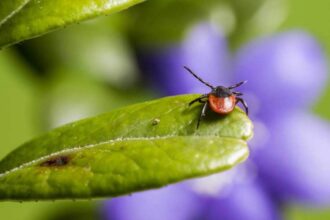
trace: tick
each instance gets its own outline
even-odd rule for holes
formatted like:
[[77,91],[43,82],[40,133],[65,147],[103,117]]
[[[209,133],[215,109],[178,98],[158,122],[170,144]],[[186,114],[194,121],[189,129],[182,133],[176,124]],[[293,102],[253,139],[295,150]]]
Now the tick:
[[245,109],[246,114],[248,114],[248,106],[245,100],[240,97],[244,93],[234,91],[232,90],[246,83],[248,81],[243,81],[229,87],[219,86],[215,87],[208,83],[198,76],[190,69],[185,66],[183,67],[197,79],[205,85],[211,88],[211,92],[206,94],[201,95],[200,97],[193,100],[189,103],[189,106],[196,102],[203,103],[203,107],[197,124],[197,129],[198,129],[200,122],[205,115],[208,108],[217,113],[221,115],[226,115],[233,111],[233,110],[238,103],[241,102]]

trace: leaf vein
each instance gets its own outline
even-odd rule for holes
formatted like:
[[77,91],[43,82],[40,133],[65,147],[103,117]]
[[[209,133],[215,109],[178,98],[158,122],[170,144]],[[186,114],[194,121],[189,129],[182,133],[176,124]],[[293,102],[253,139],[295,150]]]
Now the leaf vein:
[[7,22],[12,18],[32,1],[30,0],[25,0],[25,1],[9,14],[0,21],[0,28]]
[[[0,178],[1,178],[9,174],[18,170],[43,161],[49,158],[57,156],[62,154],[69,153],[80,150],[85,149],[87,149],[106,144],[111,144],[122,141],[136,141],[147,140],[151,141],[155,140],[171,138],[176,137],[188,137],[188,136],[168,135],[166,136],[146,137],[133,137],[119,138],[102,142],[96,144],[92,144],[83,146],[66,149],[53,153],[50,154],[31,161],[27,162],[0,174]],[[234,139],[233,137],[220,137],[223,138],[229,138]],[[237,139],[238,141],[241,139]]]

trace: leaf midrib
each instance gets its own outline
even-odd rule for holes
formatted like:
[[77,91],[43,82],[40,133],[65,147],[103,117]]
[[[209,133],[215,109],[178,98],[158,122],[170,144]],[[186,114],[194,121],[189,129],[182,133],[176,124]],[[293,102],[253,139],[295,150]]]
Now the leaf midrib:
[[[0,173],[0,178],[1,178],[9,174],[18,170],[32,165],[45,160],[48,158],[55,157],[62,154],[69,153],[80,150],[88,149],[102,145],[107,144],[114,143],[122,141],[133,141],[154,140],[158,140],[171,138],[176,137],[197,137],[199,136],[181,135],[167,135],[169,136],[148,137],[137,137],[119,138],[105,141],[94,144],[91,144],[79,147],[67,148],[50,154],[45,156],[42,156],[38,158],[28,162],[22,164],[2,173]],[[246,142],[238,138],[232,137],[220,136],[208,135],[204,135],[203,138],[219,138],[232,139],[238,141],[244,142],[245,143]]]
[[26,1],[22,3],[18,8],[13,11],[2,20],[0,22],[0,30],[2,26],[12,18],[19,12],[25,8],[27,4],[28,5],[31,1],[32,0],[26,0]]

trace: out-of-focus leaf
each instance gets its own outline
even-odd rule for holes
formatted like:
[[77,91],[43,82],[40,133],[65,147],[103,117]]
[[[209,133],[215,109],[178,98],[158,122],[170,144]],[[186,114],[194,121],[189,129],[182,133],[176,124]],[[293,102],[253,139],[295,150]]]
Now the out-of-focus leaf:
[[47,212],[45,212],[45,211],[38,215],[38,219],[49,220],[62,220],[69,219],[90,220],[101,219],[101,214],[99,211],[99,204],[95,202],[91,201],[77,201],[73,203],[74,202],[68,201],[61,201],[59,202],[53,203],[53,205],[48,208]]
[[320,220],[329,219],[330,217],[330,209],[328,208],[307,207],[294,205],[290,205],[292,206],[286,207],[285,213],[286,219],[295,220]]
[[132,40],[138,45],[156,46],[160,44],[171,44],[180,42],[190,28],[200,22],[210,22],[214,25],[218,26],[220,30],[229,35],[232,45],[236,47],[244,41],[260,33],[269,33],[279,26],[284,19],[286,14],[285,0],[209,0],[206,5],[205,2],[197,0],[183,0],[179,1],[169,0],[159,0],[157,1],[149,1],[134,8],[126,13],[130,16],[129,25],[132,36]]
[[6,50],[0,52],[0,102],[2,103],[0,109],[0,158],[2,158],[13,149],[21,142],[36,135],[38,131],[38,125],[35,121],[37,114],[39,91],[37,82],[32,73],[22,61],[19,56],[12,51]]
[[85,198],[105,196],[116,196],[133,192],[162,186],[189,178],[203,176],[228,169],[247,158],[249,152],[245,142],[252,136],[252,124],[243,111],[237,108],[231,114],[224,116],[210,114],[197,131],[196,122],[201,109],[199,105],[188,107],[188,102],[197,97],[197,94],[171,97],[129,106],[103,115],[73,123],[54,130],[40,137],[25,144],[11,153],[0,162],[0,199],[17,199],[22,200],[68,198]]
[[103,15],[119,11],[141,2],[144,0],[73,0],[69,1],[65,0],[0,0],[0,48],[12,44],[44,34],[50,31],[65,27],[70,24],[75,23],[101,15]]
[[[237,48],[243,43],[252,38],[259,35],[268,34],[275,31],[284,21],[286,17],[287,13],[286,0],[231,0],[229,4],[233,11],[236,19],[235,22],[235,28],[231,34],[230,32],[230,42],[233,47]],[[223,21],[219,23],[225,22],[226,21]]]
[[319,98],[317,103],[315,107],[314,108],[316,113],[329,120],[330,120],[330,86],[328,85],[325,90],[323,94]]
[[44,108],[47,120],[44,120],[46,129],[57,127],[72,121],[88,117],[131,104],[147,100],[151,98],[151,91],[149,95],[145,89],[139,88],[131,88],[123,90],[115,89],[104,83],[87,76],[89,74],[81,71],[71,70],[59,68],[51,73],[52,77],[44,84],[44,98],[46,107]]
[[42,72],[48,74],[57,72],[58,68],[65,69],[75,70],[79,76],[86,74],[90,75],[100,81],[104,81],[118,88],[126,88],[136,82],[138,77],[137,71],[135,64],[134,55],[126,40],[124,35],[119,31],[118,23],[122,22],[120,14],[109,17],[106,17],[83,23],[79,25],[74,25],[64,29],[30,40],[19,45],[20,48],[32,64],[36,66]]
[[128,12],[130,18],[129,21],[129,28],[132,35],[132,39],[135,44],[152,46],[160,44],[176,43],[180,41],[186,32],[188,28],[200,21],[207,20],[211,11],[225,0],[209,0],[206,5],[205,2],[198,0],[158,0],[156,1],[149,1],[136,7]]
[[89,220],[100,219],[100,215],[98,212],[98,203],[93,200],[83,201],[77,201],[73,202],[69,200],[63,201],[52,202],[54,201],[35,202],[31,202],[21,203],[9,201],[1,203],[0,210],[2,219],[27,220],[57,220],[70,219]]

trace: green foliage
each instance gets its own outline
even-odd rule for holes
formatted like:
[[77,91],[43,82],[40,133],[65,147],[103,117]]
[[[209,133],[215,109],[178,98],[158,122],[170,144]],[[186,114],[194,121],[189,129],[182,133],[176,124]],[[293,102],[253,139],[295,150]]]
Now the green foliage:
[[228,169],[247,158],[249,152],[245,142],[252,136],[252,124],[243,111],[237,108],[234,112],[226,116],[211,115],[204,120],[200,128],[196,130],[196,121],[200,112],[200,105],[189,107],[187,103],[198,95],[185,95],[165,98],[126,107],[106,114],[76,122],[56,129],[23,145],[4,158],[0,163],[0,198],[24,200],[68,198],[84,198],[108,196],[116,196],[141,190],[159,187],[189,178],[203,176]]
[[[135,65],[135,59],[133,51],[126,39],[126,35],[118,30],[118,24],[121,19],[119,19],[121,13],[112,16],[99,18],[92,21],[86,22],[53,32],[37,38],[32,39],[19,45],[19,47],[29,59],[32,64],[42,72],[48,75],[67,75],[67,71],[75,72],[78,78],[83,77],[87,75],[104,84],[108,83],[113,87],[126,89],[134,84],[138,79],[138,71]],[[53,78],[46,80],[51,82]],[[64,74],[61,73],[63,70]]]
[[312,207],[304,206],[292,205],[288,207],[286,207],[285,212],[286,219],[291,220],[322,220],[329,219],[330,217],[330,212],[329,208]]
[[129,12],[129,29],[135,44],[153,46],[171,43],[176,43],[181,40],[188,28],[203,20],[207,20],[210,12],[220,4],[224,0],[208,0],[208,3],[198,0],[158,0],[156,1],[148,1],[147,4],[143,4],[139,5]]
[[[128,25],[131,37],[135,44],[142,47],[149,46],[156,46],[171,44],[180,42],[186,35],[192,27],[199,23],[210,23],[221,30],[220,32],[228,36],[229,42],[233,48],[236,48],[248,39],[258,35],[274,31],[284,19],[285,0],[208,0],[206,5],[204,1],[196,0],[182,0],[178,1],[172,0],[159,0],[155,1],[149,1],[145,4],[141,4],[124,14],[129,14]],[[265,17],[265,12],[269,15]]]
[[0,52],[0,98],[1,102],[0,113],[0,138],[1,142],[0,147],[0,158],[1,158],[12,150],[23,141],[36,135],[39,130],[36,121],[37,117],[36,110],[38,106],[38,101],[39,93],[37,80],[33,77],[32,72],[27,67],[27,66],[18,55],[12,51],[7,50]]
[[0,0],[0,48],[8,45],[38,36],[50,31],[68,26],[70,24],[78,22],[101,15],[105,15],[111,13],[116,12],[143,1],[144,0],[74,0],[70,1],[64,0]]

